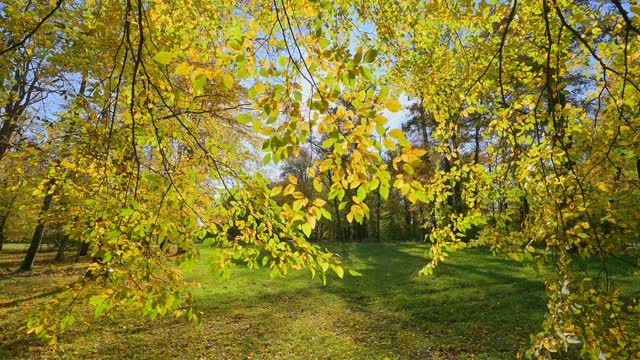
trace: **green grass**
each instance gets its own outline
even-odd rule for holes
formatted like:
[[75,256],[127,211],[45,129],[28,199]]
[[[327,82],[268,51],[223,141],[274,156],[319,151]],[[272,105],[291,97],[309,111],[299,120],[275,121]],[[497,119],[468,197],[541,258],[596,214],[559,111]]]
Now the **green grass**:
[[[362,273],[363,277],[330,278],[326,287],[306,271],[295,272],[284,278],[270,279],[266,269],[255,271],[237,267],[229,280],[217,278],[209,273],[206,259],[212,250],[203,250],[203,260],[197,264],[189,278],[203,283],[203,288],[196,291],[195,311],[200,315],[200,324],[189,323],[181,319],[164,318],[153,322],[129,314],[95,320],[89,316],[61,338],[62,350],[58,354],[17,330],[21,318],[60,283],[82,270],[72,263],[54,266],[45,262],[44,269],[56,269],[49,273],[42,269],[29,276],[5,276],[0,278],[0,289],[16,289],[0,295],[0,358],[47,357],[118,358],[224,358],[337,359],[432,358],[439,359],[490,358],[495,359],[514,358],[518,350],[527,347],[530,334],[537,331],[545,312],[544,287],[540,276],[533,270],[506,258],[491,256],[487,251],[476,249],[454,255],[437,269],[434,276],[418,277],[417,272],[425,263],[426,246],[413,244],[346,244],[329,246],[343,257],[345,265]],[[640,287],[634,277],[630,284],[636,291]]]
[[2,251],[9,252],[21,252],[25,251],[29,248],[29,244],[27,243],[4,243],[2,246]]
[[17,252],[18,251],[25,251],[28,249],[29,245],[28,243],[4,243],[3,246],[3,251]]
[[[26,252],[30,244],[28,243],[5,243],[4,242],[2,251],[5,252]],[[49,244],[42,244],[40,250],[43,251],[56,251],[55,247]]]

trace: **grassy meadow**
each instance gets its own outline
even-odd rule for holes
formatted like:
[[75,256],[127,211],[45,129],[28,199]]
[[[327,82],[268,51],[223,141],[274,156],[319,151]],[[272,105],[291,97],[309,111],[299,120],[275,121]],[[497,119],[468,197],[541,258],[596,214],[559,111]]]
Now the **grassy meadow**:
[[[329,278],[326,287],[317,279],[311,281],[309,271],[295,272],[284,278],[270,279],[267,269],[253,270],[236,267],[230,279],[221,279],[209,274],[207,258],[213,250],[202,249],[202,258],[188,278],[202,282],[203,287],[195,291],[195,310],[201,320],[196,324],[181,319],[165,318],[154,321],[139,318],[134,314],[120,314],[107,318],[94,319],[89,306],[80,310],[86,313],[84,320],[60,338],[61,346],[56,351],[18,329],[30,310],[82,273],[82,264],[73,263],[73,257],[61,264],[52,262],[55,252],[38,254],[35,271],[27,274],[14,274],[22,255],[22,249],[9,247],[0,257],[0,359],[27,358],[174,359],[386,359],[502,359],[515,358],[519,350],[526,348],[531,333],[537,332],[545,313],[544,287],[541,276],[531,268],[504,257],[492,256],[487,250],[477,249],[455,254],[430,277],[418,277],[417,272],[425,263],[426,245],[406,243],[366,244],[328,244],[329,248],[343,257],[346,266],[362,273],[362,277]],[[617,274],[616,281],[632,282],[631,287],[637,294],[640,284],[627,267],[614,261],[611,265]]]

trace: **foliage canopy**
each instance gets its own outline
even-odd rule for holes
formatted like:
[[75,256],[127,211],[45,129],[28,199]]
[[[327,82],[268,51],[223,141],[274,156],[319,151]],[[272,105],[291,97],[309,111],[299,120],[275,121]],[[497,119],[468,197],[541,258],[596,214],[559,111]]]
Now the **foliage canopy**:
[[[328,200],[347,208],[346,221],[362,222],[372,213],[365,199],[376,194],[385,199],[394,188],[428,215],[431,260],[422,271],[427,274],[451,252],[470,246],[484,246],[553,271],[546,281],[549,311],[540,333],[534,335],[530,355],[545,356],[578,343],[585,357],[631,357],[640,351],[637,313],[640,309],[634,299],[623,299],[608,275],[605,258],[615,256],[636,265],[640,212],[640,6],[616,1],[385,1],[217,0],[25,1],[0,2],[3,27],[0,33],[0,100],[4,105],[0,152],[3,175],[40,167],[40,184],[31,184],[33,196],[57,198],[57,210],[41,216],[58,216],[67,235],[90,244],[94,260],[86,275],[27,324],[29,331],[52,336],[75,321],[67,307],[82,298],[96,306],[96,316],[118,307],[134,307],[153,318],[162,314],[189,315],[189,287],[175,263],[196,259],[198,240],[220,247],[214,266],[223,273],[237,259],[252,267],[270,266],[274,276],[304,267],[324,278],[329,270],[343,277],[339,259],[307,241],[320,219],[329,218]],[[281,162],[310,147],[317,154],[306,170],[316,192],[301,192],[297,175],[281,186],[272,186],[254,161],[261,146],[265,164]],[[401,93],[413,100],[412,115],[423,141],[415,142],[408,129],[389,129],[389,114],[402,111]],[[601,258],[602,272],[590,276],[572,271],[576,256]],[[1,186],[14,191],[27,182],[7,175]],[[56,103],[59,110],[47,116],[37,107]],[[388,164],[381,154],[386,149],[392,154]]]

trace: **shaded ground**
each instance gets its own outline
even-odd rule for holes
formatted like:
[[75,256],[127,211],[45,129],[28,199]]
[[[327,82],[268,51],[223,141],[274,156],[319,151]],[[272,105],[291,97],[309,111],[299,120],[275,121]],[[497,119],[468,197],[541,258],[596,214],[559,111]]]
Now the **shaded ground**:
[[[37,268],[34,276],[0,276],[0,358],[29,358],[54,357],[111,358],[260,359],[264,358],[297,359],[380,359],[389,358],[416,359],[515,358],[517,351],[527,346],[530,334],[537,331],[545,312],[544,289],[540,276],[532,270],[505,258],[492,256],[483,250],[474,250],[455,255],[431,277],[418,277],[417,272],[425,263],[426,246],[413,244],[347,244],[330,247],[343,257],[347,266],[362,273],[363,277],[330,278],[326,287],[303,270],[284,278],[270,279],[267,270],[236,269],[229,280],[215,278],[207,272],[207,260],[202,260],[195,268],[191,278],[203,282],[204,288],[196,292],[196,310],[201,320],[199,324],[168,318],[153,322],[126,315],[96,320],[89,315],[71,331],[61,338],[62,348],[59,354],[18,330],[20,322],[37,303],[47,298],[47,294],[81,273],[81,268],[74,264],[46,265]],[[11,261],[15,254],[0,254],[0,264]],[[205,249],[203,259],[211,252]]]

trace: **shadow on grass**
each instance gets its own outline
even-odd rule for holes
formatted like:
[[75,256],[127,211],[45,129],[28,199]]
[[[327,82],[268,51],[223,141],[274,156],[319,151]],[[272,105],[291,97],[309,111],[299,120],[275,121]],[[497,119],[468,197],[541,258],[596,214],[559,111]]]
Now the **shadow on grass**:
[[[0,272],[9,272],[18,269],[21,265],[24,260],[25,255],[27,251],[21,250],[3,250],[0,254]],[[44,266],[54,265],[59,264],[54,261],[56,252],[52,250],[50,251],[39,251],[36,256],[34,263],[37,267]]]
[[[341,297],[352,309],[364,313],[366,318],[370,319],[375,332],[382,333],[388,332],[390,325],[397,332],[403,332],[423,337],[425,348],[404,355],[414,357],[429,354],[466,354],[477,353],[514,356],[516,351],[528,344],[530,334],[536,331],[543,318],[545,311],[544,286],[540,278],[531,271],[508,259],[491,256],[488,252],[476,249],[451,256],[446,263],[440,264],[432,276],[418,277],[418,271],[428,262],[423,255],[428,248],[412,244],[376,245],[377,249],[368,250],[365,245],[354,246],[344,245],[342,250],[346,255],[347,265],[352,261],[352,267],[364,274],[362,278],[347,277],[343,282],[333,282],[326,290]],[[404,349],[396,348],[401,354]]]
[[60,293],[67,289],[67,285],[63,287],[59,287],[45,292],[35,294],[28,297],[21,298],[12,300],[7,302],[0,302],[0,308],[7,308],[20,305],[21,304],[30,301],[55,295]]
[[[283,279],[269,279],[268,270],[258,271],[238,269],[228,281],[212,279],[202,263],[192,276],[206,287],[196,293],[195,309],[201,320],[198,327],[181,319],[165,318],[153,322],[137,318],[135,314],[116,316],[110,319],[100,319],[80,324],[61,339],[68,356],[86,358],[287,358],[303,359],[310,358],[465,358],[473,353],[481,358],[514,358],[516,350],[528,344],[529,334],[536,331],[545,311],[543,284],[533,272],[508,259],[494,257],[480,249],[454,255],[438,268],[432,277],[418,277],[417,272],[426,262],[427,246],[420,244],[339,244],[329,246],[331,250],[341,255],[346,267],[361,272],[363,277],[346,276],[343,280],[331,277],[325,287],[317,280],[310,280],[307,272],[295,272]],[[14,354],[18,351],[34,351],[33,338],[4,336],[0,349],[0,354]],[[87,320],[91,319],[92,308],[83,309]],[[46,354],[46,348],[35,348],[36,354]],[[1,328],[7,329],[10,323],[3,320]]]

